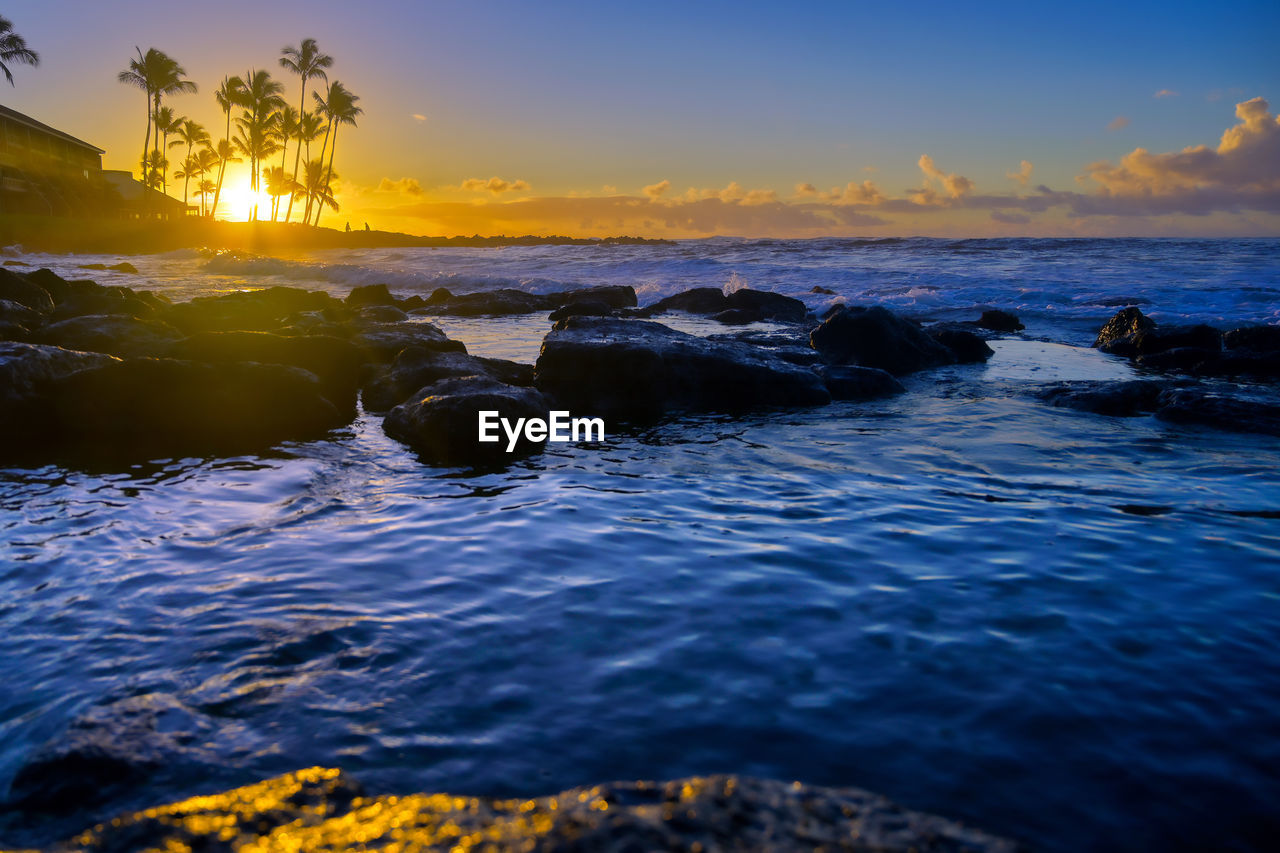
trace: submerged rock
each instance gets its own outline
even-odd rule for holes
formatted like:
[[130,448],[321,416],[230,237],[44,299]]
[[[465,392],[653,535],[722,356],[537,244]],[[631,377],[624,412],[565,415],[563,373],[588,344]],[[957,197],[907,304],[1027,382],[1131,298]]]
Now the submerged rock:
[[1039,390],[1036,395],[1055,406],[1075,409],[1109,416],[1130,417],[1152,412],[1157,409],[1162,394],[1170,388],[1169,383],[1146,380],[1123,380],[1119,381],[1088,381],[1056,383]]
[[546,418],[552,406],[545,396],[533,388],[508,385],[486,376],[467,376],[444,379],[420,390],[388,413],[383,424],[386,434],[412,447],[430,464],[471,466],[499,463],[541,451],[543,443],[520,439],[512,452],[508,452],[508,441],[501,429],[497,430],[498,442],[480,442],[477,438],[480,411],[495,411],[512,423],[521,418]]
[[533,366],[500,359],[477,357],[459,352],[444,352],[417,347],[408,347],[398,353],[391,364],[380,368],[364,386],[362,400],[367,411],[384,412],[401,403],[414,392],[443,379],[471,376],[486,377],[508,385],[531,387],[534,381]]
[[564,305],[551,312],[548,316],[548,320],[558,321],[570,316],[611,316],[615,309],[607,303],[599,301],[590,302],[575,302]]
[[766,406],[801,406],[826,404],[831,398],[819,376],[761,348],[739,343],[706,340],[650,321],[612,318],[571,317],[558,324],[545,338],[535,369],[537,386],[552,395],[576,415],[650,419],[674,411],[734,411]]
[[898,380],[889,373],[881,369],[847,365],[824,365],[816,369],[834,400],[851,401],[873,399],[904,393],[906,389]]
[[222,793],[149,809],[92,827],[55,848],[99,853],[128,849],[208,850],[382,850],[447,851],[461,849],[463,839],[473,839],[486,850],[603,851],[704,850],[846,851],[857,853],[1016,853],[1021,845],[938,816],[909,810],[879,795],[857,788],[831,788],[736,776],[693,777],[665,782],[617,782],[570,790],[530,800],[429,794],[372,797],[340,770],[314,767]]
[[882,369],[898,377],[927,368],[956,363],[956,358],[952,351],[934,339],[917,324],[880,306],[849,308],[842,306],[828,315],[826,320],[811,332],[810,342],[828,364],[851,364]]
[[1162,420],[1175,423],[1206,426],[1229,431],[1255,433],[1280,437],[1280,405],[1273,403],[1234,397],[1226,397],[1196,389],[1171,389],[1161,396],[1156,416]]

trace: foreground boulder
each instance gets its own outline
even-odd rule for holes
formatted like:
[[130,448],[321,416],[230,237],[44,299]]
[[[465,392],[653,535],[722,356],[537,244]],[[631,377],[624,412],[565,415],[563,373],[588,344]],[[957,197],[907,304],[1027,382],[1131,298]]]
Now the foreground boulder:
[[1149,318],[1136,306],[1130,306],[1120,310],[1107,321],[1100,330],[1093,343],[1093,347],[1099,348],[1140,332],[1152,330],[1156,326],[1155,322]]
[[479,412],[493,411],[514,424],[518,418],[546,418],[552,407],[548,399],[533,388],[512,386],[484,376],[468,376],[442,380],[420,390],[388,413],[384,421],[384,431],[390,436],[414,448],[428,464],[477,466],[503,463],[541,450],[544,444],[520,439],[512,451],[508,451],[508,438],[497,429],[498,441],[481,443],[478,439]]
[[427,794],[373,797],[339,770],[314,767],[222,793],[149,809],[92,827],[55,848],[99,853],[129,849],[200,850],[386,850],[445,851],[462,849],[462,839],[476,839],[485,850],[641,851],[656,850],[827,850],[857,853],[1016,853],[1021,845],[934,815],[908,810],[879,795],[857,788],[831,788],[736,776],[693,777],[665,782],[619,782],[574,789],[530,800]]
[[166,353],[167,357],[209,363],[246,362],[287,365],[304,369],[316,376],[320,381],[325,397],[343,411],[353,410],[366,356],[357,346],[346,340],[326,335],[307,335],[287,336],[264,332],[240,331],[198,333],[171,345]]
[[255,291],[240,292],[211,297],[197,297],[187,302],[173,304],[164,311],[164,320],[188,334],[205,331],[274,331],[287,324],[290,316],[304,312],[323,311],[336,318],[346,316],[347,310],[343,303],[326,293],[290,287],[277,286]]
[[54,310],[54,301],[47,290],[39,285],[30,281],[28,277],[0,268],[0,300],[5,300],[19,304],[39,314],[48,314]]
[[75,316],[47,326],[40,333],[39,338],[41,342],[69,349],[98,352],[124,357],[158,356],[166,353],[175,342],[182,338],[181,332],[165,323],[122,314]]
[[1124,380],[1120,381],[1085,381],[1056,383],[1038,390],[1037,396],[1053,405],[1110,416],[1131,417],[1155,411],[1159,407],[1161,397],[1170,387],[1168,383],[1146,380]]
[[834,400],[851,401],[874,399],[904,393],[906,389],[897,379],[887,372],[879,369],[849,365],[826,365],[816,368],[816,372],[820,375]]
[[1014,313],[1000,309],[988,309],[983,312],[975,325],[988,330],[1007,333],[1011,333],[1024,330],[1025,326]]
[[928,327],[926,331],[932,338],[950,351],[956,363],[967,364],[984,362],[993,356],[994,352],[982,337],[964,324],[940,323]]
[[923,369],[956,363],[957,359],[952,350],[935,340],[916,323],[879,306],[869,308],[840,306],[826,317],[823,323],[811,332],[810,343],[822,356],[824,361],[831,364],[851,364],[882,369],[896,376],[902,376]]
[[385,412],[402,402],[414,392],[444,379],[471,376],[485,377],[505,384],[525,387],[534,385],[533,366],[505,360],[471,356],[462,352],[445,352],[413,346],[399,352],[390,364],[378,368],[364,386],[362,398],[365,410],[373,412]]
[[796,406],[823,405],[831,400],[822,379],[805,367],[791,363],[763,349],[745,344],[706,340],[650,321],[572,316],[561,322],[546,336],[535,368],[536,384],[576,415],[650,419],[674,411],[734,411],[766,406]]
[[112,362],[73,373],[51,383],[46,396],[52,436],[84,448],[148,453],[240,452],[268,447],[282,441],[316,438],[347,420],[325,396],[317,378],[307,371],[282,365],[247,363],[204,364],[181,360],[143,358]]
[[767,320],[786,322],[803,322],[809,313],[803,301],[777,293],[743,288],[726,295],[720,288],[703,287],[688,290],[665,298],[642,310],[642,316],[650,317],[670,311],[681,311],[694,314],[709,315],[726,324],[742,324]]
[[1216,353],[1222,349],[1222,333],[1215,328],[1202,324],[1161,327],[1135,307],[1130,306],[1120,311],[1103,326],[1095,340],[1094,346],[1105,353],[1132,358],[1157,354],[1176,349],[1198,349]]
[[48,429],[48,414],[45,400],[46,390],[53,382],[80,371],[118,362],[116,358],[102,354],[74,351],[52,346],[10,342],[0,343],[0,435],[7,439],[18,437],[29,438],[43,438]]
[[368,361],[379,364],[391,362],[399,352],[408,347],[415,347],[434,351],[466,353],[466,346],[460,341],[451,339],[440,329],[431,323],[410,321],[393,323],[369,323],[362,326],[351,336],[351,342],[365,352]]

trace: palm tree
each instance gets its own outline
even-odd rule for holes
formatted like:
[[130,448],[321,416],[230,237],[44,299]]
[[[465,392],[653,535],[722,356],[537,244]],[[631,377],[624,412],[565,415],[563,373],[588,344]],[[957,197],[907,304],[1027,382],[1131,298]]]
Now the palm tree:
[[[187,152],[184,164],[191,161],[194,146],[207,144],[211,141],[211,137],[202,125],[190,119],[182,119],[173,132],[179,137],[167,147],[176,147],[186,144]],[[189,178],[195,173],[188,171],[184,178],[184,193],[183,197],[184,205],[188,200],[188,188]],[[179,177],[175,173],[175,178]]]
[[215,185],[205,178],[215,167],[219,165],[220,159],[217,154],[209,145],[207,140],[205,146],[193,155],[196,167],[195,173],[198,177],[198,187],[209,182],[211,189],[207,194],[196,193],[202,195],[201,204],[201,216],[205,215],[204,197],[213,193]]
[[305,165],[303,172],[303,179],[295,189],[295,193],[306,198],[308,212],[314,203],[320,209],[327,205],[337,212],[340,207],[328,189],[330,175],[326,169],[322,159],[309,160]]
[[152,120],[161,108],[161,98],[165,95],[197,92],[196,83],[183,79],[186,72],[176,61],[161,51],[151,47],[144,55],[137,46],[138,59],[130,61],[128,69],[118,73],[118,81],[142,89],[147,97],[147,125],[142,156],[144,183],[148,180],[145,163],[152,148],[151,135]]
[[[298,136],[300,121],[298,112],[291,106],[285,105],[278,111],[275,129],[278,138],[281,142],[281,160],[280,167],[283,171],[286,165],[288,141]],[[277,211],[273,205],[272,221],[276,220]]]
[[151,151],[144,161],[144,185],[152,189],[162,191],[163,182],[169,163],[160,150],[156,149]]
[[[301,89],[299,115],[305,115],[307,81],[312,78],[319,78],[327,81],[327,75],[324,69],[331,67],[333,63],[333,57],[320,52],[316,40],[312,38],[305,38],[299,47],[286,46],[279,61],[280,65],[301,77]],[[293,168],[293,181],[297,182],[301,147],[295,151],[295,160]],[[293,200],[291,196],[286,213],[286,223],[290,218]]]
[[[259,186],[259,161],[277,151],[274,138],[275,111],[284,105],[281,95],[284,87],[281,83],[272,79],[267,71],[251,70],[244,80],[238,103],[246,108],[245,114],[235,121],[241,133],[234,140],[238,149],[250,159],[251,187],[256,194]],[[256,203],[253,209],[253,220],[257,220],[257,208]]]
[[39,66],[39,57],[36,52],[28,48],[23,37],[15,32],[11,21],[0,15],[0,69],[12,87],[16,85],[10,68],[10,64],[19,63],[34,66]]
[[277,209],[283,196],[288,195],[292,198],[297,192],[298,184],[282,166],[274,166],[269,169],[263,169],[263,177],[266,187],[266,191],[273,199],[272,205],[273,209],[272,218],[275,222]]
[[218,207],[227,163],[234,162],[241,162],[241,158],[236,155],[236,146],[228,139],[224,138],[219,141],[214,151],[219,161],[219,172],[216,186],[213,206],[210,212],[210,216],[214,216]]
[[[159,149],[163,154],[169,147],[168,136],[172,133],[176,133],[181,124],[187,120],[185,116],[176,115],[172,109],[166,106],[157,109],[154,120],[159,143]],[[162,191],[167,192],[167,173],[162,178]]]
[[[356,117],[363,113],[363,109],[355,105],[360,99],[344,87],[340,81],[332,81],[324,98],[317,93],[313,93],[318,109],[328,117],[325,146],[322,146],[321,156],[323,160],[324,150],[332,137],[332,145],[329,150],[329,161],[325,176],[326,180],[325,190],[328,195],[333,174],[332,169],[338,129],[341,124],[356,126]],[[318,228],[322,206],[317,209],[316,224]]]
[[[200,181],[197,187],[196,195],[201,198],[202,212],[202,216],[204,209],[208,196],[216,194],[216,185],[212,180],[205,179]],[[209,214],[213,213],[210,209]]]

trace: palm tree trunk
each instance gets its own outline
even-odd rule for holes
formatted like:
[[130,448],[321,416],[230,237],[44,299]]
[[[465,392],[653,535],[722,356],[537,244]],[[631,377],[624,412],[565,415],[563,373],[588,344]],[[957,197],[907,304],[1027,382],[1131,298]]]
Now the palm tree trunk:
[[323,198],[330,196],[329,190],[331,181],[333,161],[336,150],[336,139],[338,131],[338,127],[335,123],[333,137],[333,143],[330,149],[330,155],[329,164],[325,172],[324,192],[316,217],[316,227],[319,227],[320,218],[324,205]]
[[[331,117],[326,126],[326,131],[324,139],[322,143],[322,148],[319,159],[322,164],[324,161],[325,151],[327,147],[331,130],[333,129],[333,121]],[[311,219],[310,215],[312,202],[309,197],[305,220],[309,225]]]
[[[299,158],[302,151],[302,146],[301,137],[302,131],[300,126],[299,131],[299,143],[295,153],[295,161],[293,169],[292,180],[296,184],[299,165]],[[302,92],[299,113],[299,120],[300,124],[305,118],[305,93],[307,78],[303,76],[302,81]],[[287,208],[285,222],[289,221],[293,204],[293,196],[291,193],[289,203]]]
[[221,160],[219,174],[215,191],[215,196],[212,209],[209,214],[211,218],[215,215],[219,203],[223,180],[225,174],[226,160]]
[[[189,169],[189,164],[191,157],[192,143],[189,141],[188,148],[188,154],[187,161],[184,165],[184,196],[183,194],[184,207],[188,203]],[[187,214],[184,208],[184,216]]]

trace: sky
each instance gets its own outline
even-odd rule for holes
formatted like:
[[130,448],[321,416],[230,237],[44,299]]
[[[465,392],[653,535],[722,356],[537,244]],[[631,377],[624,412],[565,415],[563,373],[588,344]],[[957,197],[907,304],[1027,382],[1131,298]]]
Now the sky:
[[[137,47],[158,47],[178,60],[201,91],[165,102],[219,134],[224,122],[211,94],[223,76],[265,67],[285,83],[290,103],[299,100],[299,80],[277,65],[281,48],[311,36],[336,61],[329,74],[362,98],[358,127],[343,128],[335,158],[340,208],[322,223],[427,234],[526,234],[700,236],[1267,236],[1280,234],[1280,4],[1272,2],[1164,3],[787,3],[649,2],[643,4],[421,0],[184,3],[6,0],[0,12],[41,56],[40,67],[15,66],[16,87],[0,82],[0,102],[106,149],[104,167],[135,170],[146,120],[143,94],[116,81]],[[230,198],[244,200],[247,171],[238,166],[228,176]]]

